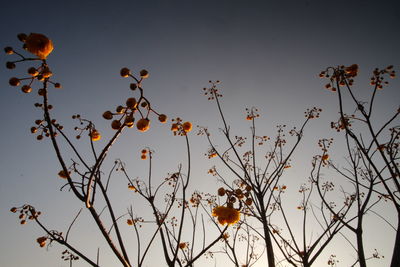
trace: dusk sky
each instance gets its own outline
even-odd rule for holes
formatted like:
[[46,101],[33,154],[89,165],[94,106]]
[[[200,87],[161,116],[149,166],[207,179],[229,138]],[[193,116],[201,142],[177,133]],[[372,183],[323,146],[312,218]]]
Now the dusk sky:
[[[358,96],[367,100],[373,87],[368,84],[373,68],[393,65],[396,72],[400,72],[400,2],[396,0],[349,0],[327,1],[323,0],[239,1],[234,0],[86,1],[19,1],[3,2],[0,13],[1,34],[0,41],[2,47],[11,46],[22,51],[21,44],[15,36],[19,33],[43,33],[54,41],[54,50],[47,60],[54,73],[53,79],[61,83],[63,88],[50,91],[50,101],[54,106],[54,115],[74,137],[72,115],[77,113],[93,121],[104,137],[97,145],[99,150],[114,133],[108,122],[101,117],[102,113],[124,103],[132,93],[129,89],[130,80],[120,77],[119,72],[122,67],[129,67],[136,75],[142,69],[147,69],[151,74],[142,86],[154,109],[173,118],[179,117],[196,125],[207,126],[217,141],[223,140],[218,129],[222,125],[214,103],[207,100],[201,88],[209,86],[208,80],[219,80],[224,111],[234,134],[243,135],[250,134],[245,108],[257,107],[261,116],[258,123],[260,135],[274,136],[276,123],[299,126],[304,118],[303,112],[314,105],[323,109],[320,120],[311,123],[306,132],[306,137],[294,158],[293,167],[284,179],[288,187],[287,197],[295,206],[300,196],[296,193],[299,185],[307,180],[312,156],[319,152],[317,142],[320,137],[339,137],[330,127],[330,122],[338,119],[336,95],[323,88],[326,82],[318,77],[319,72],[330,66],[358,64],[360,69],[355,85]],[[75,214],[83,205],[66,190],[59,192],[63,182],[56,177],[60,167],[49,140],[38,142],[28,129],[42,116],[33,104],[40,100],[36,93],[24,94],[17,88],[8,85],[9,78],[25,72],[30,64],[21,64],[14,70],[5,69],[5,62],[14,59],[3,52],[0,57],[2,66],[0,78],[0,111],[3,116],[3,124],[0,136],[0,265],[6,267],[70,266],[60,259],[61,246],[55,245],[47,251],[36,244],[36,238],[43,234],[33,222],[21,227],[17,217],[8,211],[11,207],[29,203],[43,212],[42,220],[51,227],[65,232]],[[135,129],[128,129],[112,149],[109,159],[112,163],[117,157],[125,161],[135,177],[146,175],[147,164],[140,160],[140,150],[147,145],[155,150],[155,176],[160,179],[186,161],[183,138],[173,136],[168,125],[157,124],[155,116],[151,129],[145,133],[140,133]],[[194,131],[191,135],[193,159],[192,189],[213,193],[218,186],[216,179],[207,174],[207,170],[218,162],[207,159],[204,155],[209,147],[204,136],[197,136]],[[367,240],[369,253],[376,247],[386,258],[369,262],[371,267],[388,266],[392,250],[394,231],[387,226],[380,228],[381,220],[372,217],[370,227],[378,229]],[[400,105],[399,78],[391,80],[389,87],[379,93],[376,104],[376,121],[388,118]],[[70,237],[84,246],[100,238],[97,229],[85,214]],[[129,193],[118,193],[126,188],[126,181],[114,181],[112,199],[122,215],[132,202]],[[347,267],[356,255],[347,244],[343,249],[339,244],[347,242],[339,239],[331,248],[341,262],[337,265]],[[116,266],[115,259],[109,257],[105,244],[100,241],[88,250],[90,257],[95,258],[97,246],[101,247],[103,267]],[[156,256],[148,260],[147,266],[164,266],[163,258]],[[196,266],[231,266],[223,261],[205,261]],[[394,212],[389,208],[383,208],[383,216],[395,223],[390,216]],[[82,151],[88,148],[87,141],[76,141]],[[327,253],[321,260],[316,266],[326,266]],[[88,266],[82,260],[72,266]],[[343,160],[343,155],[335,155],[337,161]],[[265,266],[262,261],[254,266]],[[138,210],[148,209],[139,205]]]

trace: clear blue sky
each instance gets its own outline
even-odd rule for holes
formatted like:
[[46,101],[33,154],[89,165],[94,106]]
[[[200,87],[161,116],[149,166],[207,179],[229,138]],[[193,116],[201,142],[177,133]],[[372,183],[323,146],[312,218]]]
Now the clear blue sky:
[[[0,14],[1,33],[0,42],[2,46],[20,46],[15,34],[35,32],[44,33],[53,40],[55,48],[48,61],[63,89],[52,92],[51,100],[55,107],[54,114],[66,127],[74,127],[69,117],[76,112],[93,120],[106,139],[113,133],[101,116],[103,112],[125,102],[130,93],[127,80],[119,76],[119,69],[126,66],[137,72],[145,67],[151,75],[144,85],[147,96],[157,110],[172,117],[180,116],[196,125],[208,126],[218,136],[218,124],[216,107],[203,96],[202,88],[208,85],[208,80],[220,80],[224,107],[228,119],[239,134],[246,133],[248,126],[244,118],[244,108],[253,106],[259,107],[261,115],[260,132],[273,136],[276,123],[295,125],[302,119],[304,109],[317,105],[325,110],[320,121],[311,127],[301,153],[295,158],[305,178],[287,177],[287,185],[293,185],[293,200],[300,178],[305,180],[312,154],[317,153],[316,140],[320,137],[329,137],[335,134],[329,128],[330,121],[336,118],[336,98],[323,88],[324,83],[316,75],[327,66],[359,64],[361,69],[357,84],[360,95],[365,98],[370,90],[368,79],[373,68],[394,64],[396,70],[400,71],[400,5],[398,1],[336,1],[314,0],[250,1],[188,1],[22,1],[3,2]],[[65,231],[74,213],[81,205],[66,192],[58,192],[62,182],[56,177],[59,167],[48,141],[37,142],[29,132],[34,120],[41,116],[32,104],[39,99],[35,94],[25,95],[17,89],[8,86],[8,79],[16,74],[3,67],[0,73],[0,111],[3,116],[3,125],[0,138],[0,237],[0,265],[6,267],[69,266],[59,260],[59,247],[55,246],[48,252],[38,247],[34,239],[42,234],[34,224],[21,227],[16,217],[9,212],[9,207],[30,202],[44,212],[43,220],[49,225],[58,226]],[[161,178],[184,160],[183,140],[172,136],[168,127],[154,123],[152,130],[145,134],[132,130],[125,133],[110,155],[110,160],[120,158],[128,162],[132,169],[139,169],[137,176],[146,174],[145,165],[139,159],[140,148],[148,145],[156,150],[157,175]],[[215,190],[217,183],[205,172],[213,163],[204,158],[207,148],[206,139],[192,135],[193,151],[195,159],[193,188],[205,191]],[[400,104],[399,80],[394,80],[378,101],[377,116],[383,116]],[[85,244],[98,236],[96,229],[85,224],[84,218],[80,225],[86,231],[77,231],[76,236]],[[130,197],[119,197],[119,185],[125,182],[116,182],[114,201],[120,205],[122,214],[129,205]],[[394,235],[385,228],[376,244],[387,245],[383,240]],[[149,261],[148,266],[162,266],[156,259]],[[3,65],[10,59],[3,52],[0,59]],[[349,258],[351,253],[343,252],[337,256]],[[21,72],[30,66],[25,65],[16,67]],[[370,266],[384,266],[382,261]],[[96,249],[92,248],[89,254],[94,256]],[[391,255],[385,246],[387,259]],[[75,266],[86,266],[82,263]]]

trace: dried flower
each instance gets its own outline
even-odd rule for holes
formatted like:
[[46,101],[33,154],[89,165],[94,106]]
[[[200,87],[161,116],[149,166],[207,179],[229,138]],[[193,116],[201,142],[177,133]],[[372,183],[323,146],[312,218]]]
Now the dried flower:
[[52,41],[44,35],[42,34],[35,33],[31,33],[26,39],[25,41],[26,49],[31,53],[37,56],[41,59],[46,59],[48,55],[52,52],[54,47]]
[[132,109],[136,108],[137,104],[137,102],[135,98],[133,96],[132,98],[128,98],[126,101],[126,106],[131,109]]
[[41,237],[40,237],[36,239],[37,243],[39,243],[40,247],[44,247],[46,245],[47,237],[43,236]]
[[137,129],[142,132],[146,132],[150,127],[150,120],[146,118],[143,118],[139,120],[136,125]]
[[186,132],[190,132],[192,129],[192,123],[188,122],[184,122],[182,125],[183,130]]
[[212,214],[213,217],[217,217],[219,223],[223,225],[227,224],[230,225],[237,223],[240,219],[240,215],[239,211],[230,207],[218,206],[213,209]]
[[90,136],[92,141],[97,141],[101,139],[101,135],[100,132],[99,132],[95,129],[94,129],[89,133],[89,137]]
[[158,120],[162,123],[166,123],[167,119],[167,116],[164,114],[160,114],[158,118]]

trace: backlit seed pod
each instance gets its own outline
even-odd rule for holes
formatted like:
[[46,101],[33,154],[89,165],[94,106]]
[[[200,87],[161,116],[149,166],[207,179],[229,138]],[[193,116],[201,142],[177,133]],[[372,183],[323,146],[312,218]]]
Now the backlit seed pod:
[[118,120],[113,120],[111,125],[112,129],[117,130],[121,128],[121,122]]
[[126,106],[131,109],[132,109],[136,108],[137,104],[137,102],[135,98],[133,96],[132,98],[128,98],[126,101]]
[[134,124],[134,117],[132,116],[127,116],[124,121],[124,123],[127,127],[132,128]]
[[54,87],[58,89],[62,87],[60,83],[56,83],[55,82]]
[[45,95],[46,91],[46,90],[42,88],[38,90],[38,95],[43,96]]
[[25,42],[27,38],[27,35],[25,33],[21,33],[17,35],[17,37],[21,42]]
[[141,103],[141,107],[143,107],[143,108],[147,106],[149,104],[145,101]]
[[67,178],[70,173],[70,172],[67,173],[63,170],[62,170],[58,172],[58,176],[63,179],[67,179]]
[[31,33],[26,39],[25,41],[26,49],[31,53],[37,56],[41,59],[46,59],[49,54],[53,51],[53,44],[51,40],[44,35],[42,34],[35,33]]
[[43,140],[43,135],[39,135],[35,138],[40,141],[41,140]]
[[89,137],[90,136],[92,141],[99,141],[101,138],[101,136],[100,132],[99,132],[95,129],[94,129],[89,133]]
[[171,131],[175,132],[178,131],[178,124],[174,123],[173,123],[171,127]]
[[20,84],[20,80],[18,78],[14,77],[12,77],[11,79],[10,77],[9,84],[12,86],[19,86]]
[[14,53],[13,48],[11,47],[5,47],[4,50],[6,54],[10,55]]
[[149,77],[149,72],[146,70],[144,69],[140,71],[140,75],[142,79],[143,78],[144,79]]
[[117,106],[116,111],[117,113],[121,114],[125,112],[125,108],[122,106]]
[[26,93],[30,93],[32,90],[32,88],[28,85],[23,85],[21,88],[22,92]]
[[16,213],[17,209],[16,207],[12,207],[10,210],[11,212]]
[[15,63],[11,62],[6,62],[6,68],[9,69],[14,69],[16,67]]
[[146,154],[142,154],[141,157],[142,160],[146,160],[147,159],[147,155]]
[[131,73],[129,69],[125,67],[120,70],[120,75],[125,78],[129,76]]
[[160,114],[158,118],[158,120],[162,123],[166,123],[167,119],[167,116],[164,114]]
[[224,196],[226,191],[224,191],[226,190],[222,187],[218,189],[218,195],[220,196]]
[[130,86],[131,91],[132,90],[136,90],[137,88],[137,84],[135,83],[131,83]]
[[35,127],[31,127],[30,132],[31,130],[32,135],[33,134],[37,132],[37,128]]
[[44,78],[48,78],[52,76],[53,74],[50,69],[46,67],[47,68],[44,68],[41,74],[42,74]]
[[183,130],[186,132],[190,132],[192,129],[192,124],[189,122],[184,122],[182,125]]
[[136,125],[138,130],[142,132],[146,132],[150,127],[150,120],[146,118],[143,118],[139,120]]
[[247,198],[245,201],[245,204],[249,206],[253,203],[252,199],[251,198]]
[[141,152],[142,154],[146,154],[147,153],[147,149],[142,149]]
[[105,111],[102,116],[103,116],[103,118],[107,120],[111,120],[113,117],[113,115],[111,111]]
[[30,76],[35,76],[39,74],[38,70],[36,68],[32,67],[30,67],[27,72],[28,72],[28,74],[32,75]]

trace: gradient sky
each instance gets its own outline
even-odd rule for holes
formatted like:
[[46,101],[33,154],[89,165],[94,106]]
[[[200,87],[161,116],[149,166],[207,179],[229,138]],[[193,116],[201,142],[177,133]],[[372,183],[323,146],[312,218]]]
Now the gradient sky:
[[[360,74],[356,83],[359,97],[366,99],[371,89],[367,82],[371,72],[376,67],[382,68],[392,64],[398,72],[400,68],[400,1],[351,1],[299,0],[263,1],[209,0],[119,1],[20,1],[3,2],[0,13],[1,45],[19,47],[15,34],[35,32],[44,33],[53,40],[55,48],[48,60],[55,74],[54,79],[62,83],[64,89],[52,91],[51,100],[55,107],[54,116],[67,127],[74,127],[70,115],[77,113],[93,120],[105,139],[113,134],[109,126],[100,116],[103,112],[125,102],[130,93],[128,86],[130,81],[119,77],[119,69],[126,66],[137,72],[144,68],[150,71],[150,77],[144,84],[146,95],[156,109],[172,118],[178,116],[197,125],[208,126],[217,137],[220,123],[215,106],[204,97],[202,88],[208,86],[208,80],[220,80],[224,110],[233,129],[240,134],[248,133],[248,124],[245,120],[244,108],[254,106],[259,108],[261,116],[259,129],[262,135],[273,135],[275,124],[298,125],[306,108],[316,106],[325,109],[320,120],[311,126],[295,160],[299,169],[284,179],[292,191],[288,198],[299,199],[295,189],[306,177],[312,155],[319,152],[316,145],[317,138],[335,136],[328,124],[337,117],[337,108],[334,95],[323,88],[324,82],[316,75],[327,66],[359,64]],[[4,115],[0,141],[0,265],[6,267],[69,266],[59,260],[59,246],[54,246],[47,252],[37,246],[35,239],[42,234],[33,223],[22,227],[15,216],[9,212],[10,207],[30,202],[44,213],[42,221],[65,230],[81,206],[69,193],[58,191],[62,183],[55,175],[60,168],[48,141],[37,142],[29,132],[34,120],[40,118],[40,113],[32,105],[38,98],[35,94],[25,95],[17,89],[8,86],[8,79],[16,73],[2,67],[0,78],[0,112]],[[110,155],[110,160],[121,157],[133,169],[138,169],[137,176],[146,174],[146,166],[139,158],[140,148],[148,145],[156,150],[157,175],[161,178],[185,160],[183,139],[171,136],[169,127],[155,123],[150,131],[144,135],[134,130],[127,131]],[[206,139],[192,135],[194,161],[193,188],[209,192],[218,187],[214,179],[206,174],[208,168],[216,163],[209,161],[203,156],[207,149]],[[392,112],[400,102],[399,82],[397,78],[377,99],[377,120]],[[370,266],[385,266],[390,258],[392,233],[385,226],[377,239],[373,234],[367,240],[382,248],[385,260],[372,262]],[[86,231],[75,231],[83,245],[98,237],[96,228],[86,225],[84,216],[80,225]],[[123,213],[130,203],[129,197],[120,197],[116,194],[113,200]],[[352,253],[338,250],[339,266],[345,266]],[[148,262],[148,266],[163,266],[156,257]],[[3,65],[11,58],[2,53],[1,61]],[[104,266],[110,266],[114,262],[104,257]],[[30,66],[17,66],[17,71],[23,71]],[[371,218],[371,225],[382,222]],[[96,247],[88,253],[94,257]],[[123,181],[115,184],[116,193],[119,186]],[[73,266],[87,266],[82,262]],[[304,178],[294,177],[304,173]]]

